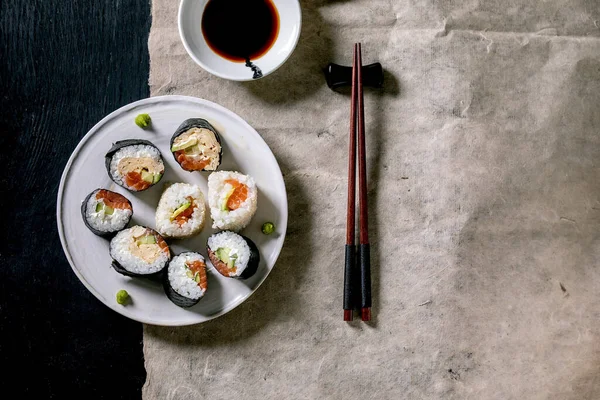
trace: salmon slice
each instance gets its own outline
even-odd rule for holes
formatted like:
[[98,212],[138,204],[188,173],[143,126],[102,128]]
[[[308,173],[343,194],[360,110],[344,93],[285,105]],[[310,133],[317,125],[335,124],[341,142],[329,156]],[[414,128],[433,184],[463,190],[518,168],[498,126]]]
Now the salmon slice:
[[197,285],[204,290],[208,289],[207,288],[207,277],[205,268],[206,266],[204,262],[198,260],[194,261],[187,261],[186,264],[187,266],[194,275],[198,272],[200,279]]
[[235,210],[241,207],[241,206],[246,200],[248,196],[248,186],[234,179],[228,179],[223,182],[230,184],[234,189],[228,200],[226,205],[229,210]]
[[193,198],[189,197],[188,196],[187,200],[190,201],[190,206],[178,215],[174,219],[179,226],[181,226],[187,222],[189,220],[193,213],[196,206],[195,202],[194,202]]
[[210,261],[220,274],[226,277],[230,277],[230,273],[234,275],[235,275],[236,271],[237,271],[237,267],[229,268],[226,263],[222,262],[210,248],[207,249]]
[[143,180],[139,172],[132,171],[126,174],[125,178],[125,182],[127,186],[133,189],[138,191],[146,189],[152,185],[152,184],[148,182]]
[[131,204],[125,197],[118,193],[103,189],[100,189],[96,194],[96,200],[103,200],[104,204],[112,208],[117,209],[127,209],[131,210],[132,208]]
[[164,252],[168,255],[170,255],[170,250],[167,243],[166,242],[162,237],[155,232],[151,230],[148,230],[147,232],[154,235],[156,242],[159,246],[163,252]]
[[187,156],[183,150],[174,152],[176,158],[178,162],[184,170],[191,171],[199,171],[203,170],[206,166],[210,164],[210,159],[198,159],[195,157],[191,157]]

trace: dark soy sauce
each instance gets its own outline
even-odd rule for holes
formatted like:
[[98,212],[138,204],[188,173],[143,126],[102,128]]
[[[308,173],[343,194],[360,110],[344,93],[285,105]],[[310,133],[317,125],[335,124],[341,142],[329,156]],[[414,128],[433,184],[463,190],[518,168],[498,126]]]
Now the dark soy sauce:
[[272,0],[209,0],[205,8],[201,22],[202,32],[207,43],[211,49],[222,57],[235,62],[245,62],[250,65],[250,60],[256,60],[265,54],[272,46],[276,40],[279,30],[279,16]]

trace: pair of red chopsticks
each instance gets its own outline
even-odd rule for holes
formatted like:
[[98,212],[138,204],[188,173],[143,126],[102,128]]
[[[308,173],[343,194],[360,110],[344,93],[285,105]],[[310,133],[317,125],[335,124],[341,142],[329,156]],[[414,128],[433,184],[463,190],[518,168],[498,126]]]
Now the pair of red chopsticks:
[[[344,321],[352,321],[354,309],[360,309],[361,321],[371,321],[371,288],[370,265],[370,247],[368,237],[368,218],[367,193],[364,114],[361,43],[356,43],[354,47],[352,74],[352,87],[351,110],[349,142],[347,224],[344,279],[344,297],[343,301],[344,315]],[[356,157],[357,133],[358,130],[359,201],[359,241],[358,252],[355,243]],[[359,266],[357,270],[357,258]]]

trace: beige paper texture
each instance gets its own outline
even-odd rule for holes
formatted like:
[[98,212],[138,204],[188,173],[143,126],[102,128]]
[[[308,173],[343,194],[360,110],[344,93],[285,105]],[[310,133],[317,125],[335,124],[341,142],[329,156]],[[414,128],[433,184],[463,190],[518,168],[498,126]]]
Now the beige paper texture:
[[[222,318],[200,325],[182,328],[144,327],[144,351],[148,378],[143,390],[144,399],[565,399],[600,399],[600,5],[596,0],[332,1],[303,1],[303,27],[299,45],[287,63],[274,74],[256,82],[234,83],[211,76],[193,63],[180,41],[177,28],[177,0],[153,0],[153,23],[150,36],[151,95],[182,94],[206,98],[233,110],[258,130],[277,157],[288,189],[290,215],[287,239],[279,261],[268,279],[249,300]],[[362,41],[364,63],[381,62],[386,70],[384,91],[365,90],[373,282],[374,321],[370,324],[342,322],[342,295],[349,95],[327,89],[321,70],[329,61],[350,65],[353,42]]]

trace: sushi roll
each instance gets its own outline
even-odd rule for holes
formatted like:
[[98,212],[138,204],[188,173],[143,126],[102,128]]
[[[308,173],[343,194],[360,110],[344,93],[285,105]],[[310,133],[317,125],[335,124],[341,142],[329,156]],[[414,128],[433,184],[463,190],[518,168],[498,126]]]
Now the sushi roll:
[[225,277],[231,277],[245,279],[251,277],[257,271],[260,260],[260,256],[257,247],[251,239],[231,231],[223,231],[212,235],[208,238],[207,245],[207,250],[210,261],[218,272]]
[[82,203],[81,207],[81,211],[84,223],[93,233],[99,236],[109,236],[124,229],[131,219],[133,213],[133,209],[130,201],[121,194],[105,189],[96,189],[89,194]]
[[204,226],[206,210],[204,197],[199,186],[183,183],[174,183],[167,188],[163,193],[158,204],[155,217],[157,231],[162,235],[169,238],[185,238],[190,237],[200,232]]
[[170,250],[167,244],[161,236],[155,230],[142,226],[134,226],[120,232],[111,240],[109,248],[110,255],[113,259],[112,265],[115,270],[123,275],[132,276],[148,277],[159,274],[165,267],[171,258]]
[[116,142],[108,152],[105,157],[105,165],[110,178],[117,184],[128,190],[136,192],[145,190],[159,182],[163,175],[165,167],[160,152],[157,147],[150,142],[145,140],[131,139]]
[[226,171],[219,171],[211,174],[208,178],[208,198],[213,225],[215,229],[238,231],[247,226],[257,209],[257,188],[253,177],[236,172]]
[[169,263],[167,273],[163,275],[163,284],[166,295],[176,305],[182,307],[190,307],[198,303],[206,292],[207,288],[206,264],[203,256],[198,253],[192,252],[184,252],[174,257]]
[[182,168],[187,171],[215,171],[221,163],[222,149],[219,135],[215,128],[206,120],[199,118],[193,118],[184,121],[177,129],[171,139],[171,151],[175,159]]

